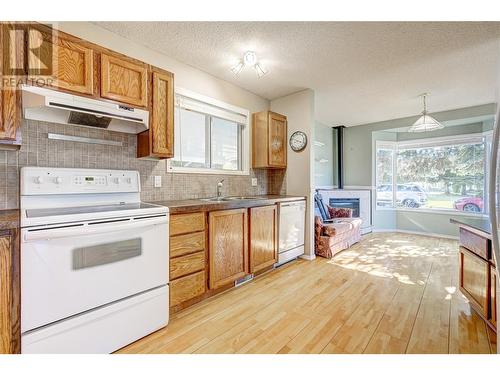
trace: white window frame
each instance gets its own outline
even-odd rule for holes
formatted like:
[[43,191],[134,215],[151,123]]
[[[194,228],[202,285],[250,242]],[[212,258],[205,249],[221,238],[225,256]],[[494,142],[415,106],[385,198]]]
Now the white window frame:
[[249,110],[229,104],[225,102],[200,94],[194,92],[180,87],[175,87],[175,96],[179,95],[191,99],[226,110],[231,111],[242,116],[246,119],[242,125],[241,134],[241,148],[240,152],[241,160],[241,170],[229,170],[205,168],[196,168],[175,166],[171,164],[171,159],[167,159],[167,172],[176,173],[222,175],[249,175],[250,147],[249,148],[250,136],[250,114]]
[[[492,131],[484,132],[440,137],[401,141],[395,141],[375,140],[375,147],[373,151],[372,176],[374,191],[374,206],[377,211],[393,211],[431,213],[462,216],[468,216],[477,218],[488,217],[488,207],[484,204],[484,212],[480,213],[472,213],[448,209],[418,208],[397,207],[396,202],[396,194],[393,193],[393,207],[377,206],[377,171],[376,166],[377,150],[380,148],[391,149],[396,153],[399,149],[400,145],[404,146],[413,145],[418,146],[418,148],[427,147],[436,147],[442,145],[447,145],[454,144],[458,141],[463,144],[470,143],[471,139],[478,138],[482,138],[486,145],[485,176],[485,187],[488,186],[489,174],[490,151]],[[393,156],[392,168],[393,178],[392,177],[393,192],[397,192],[397,158],[395,154]],[[487,189],[485,189],[484,202],[489,200]]]

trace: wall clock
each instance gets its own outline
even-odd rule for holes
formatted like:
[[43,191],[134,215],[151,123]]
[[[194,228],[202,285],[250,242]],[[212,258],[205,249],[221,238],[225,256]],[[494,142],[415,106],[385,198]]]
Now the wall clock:
[[289,140],[289,142],[290,146],[293,151],[298,152],[303,151],[307,145],[307,136],[304,132],[300,131],[295,131],[291,136]]

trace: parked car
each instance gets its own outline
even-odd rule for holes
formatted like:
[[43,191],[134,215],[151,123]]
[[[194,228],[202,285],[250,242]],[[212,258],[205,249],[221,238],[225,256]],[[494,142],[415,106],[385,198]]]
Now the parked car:
[[461,211],[470,212],[482,212],[484,207],[483,199],[480,197],[462,197],[464,198],[457,199],[454,203],[455,210],[456,209]]
[[[399,206],[414,208],[421,207],[427,203],[427,195],[423,189],[419,186],[415,184],[398,184],[397,187],[396,200],[396,204]],[[392,204],[392,185],[386,184],[377,186],[377,205],[388,205]]]

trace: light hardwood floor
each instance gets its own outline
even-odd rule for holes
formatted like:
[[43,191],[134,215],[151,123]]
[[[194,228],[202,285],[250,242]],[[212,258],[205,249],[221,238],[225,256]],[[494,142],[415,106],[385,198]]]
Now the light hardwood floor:
[[361,242],[330,260],[319,258],[313,261],[297,261],[267,274],[247,284],[212,298],[180,312],[171,318],[168,326],[120,350],[119,353],[485,353],[496,352],[496,336],[473,311],[458,289],[458,245],[456,241],[414,235],[391,233],[366,235]]

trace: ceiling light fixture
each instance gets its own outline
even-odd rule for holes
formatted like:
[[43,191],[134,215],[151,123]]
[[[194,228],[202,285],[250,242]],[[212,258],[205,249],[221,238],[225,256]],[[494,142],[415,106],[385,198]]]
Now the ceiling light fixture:
[[246,51],[242,59],[235,65],[231,68],[232,74],[238,75],[242,71],[245,66],[248,66],[253,68],[257,74],[259,78],[263,76],[268,73],[268,70],[264,68],[260,62],[258,62],[257,57],[255,52],[251,51]]
[[267,74],[267,70],[259,63],[256,63],[254,66],[254,70],[255,70],[259,78]]
[[240,73],[244,66],[243,62],[240,61],[240,62],[231,68],[231,71],[234,73],[232,74],[238,75]]
[[251,51],[247,51],[244,55],[243,57],[243,61],[246,66],[253,66],[256,64],[257,60],[257,58],[255,52]]
[[422,116],[409,128],[408,132],[421,132],[432,131],[444,128],[444,125],[439,122],[428,114],[427,110],[426,99],[429,94],[425,93],[420,95],[423,99],[423,107]]

